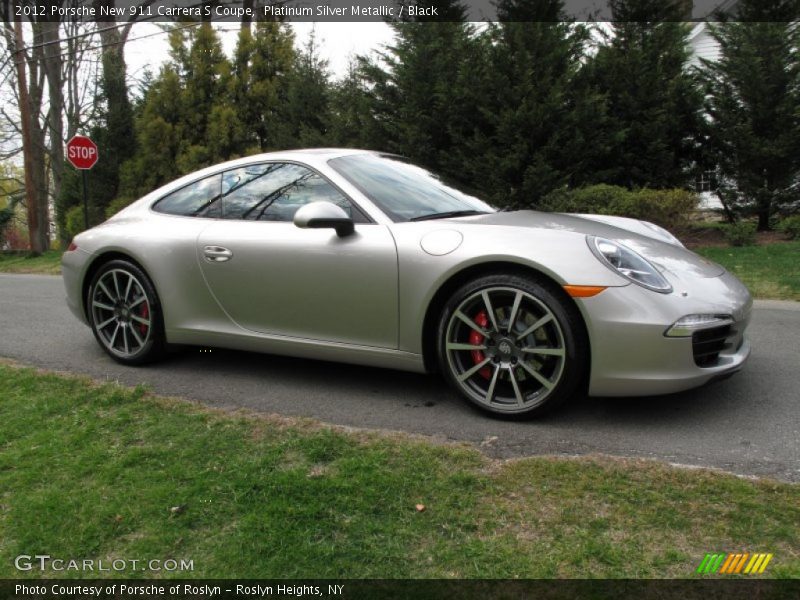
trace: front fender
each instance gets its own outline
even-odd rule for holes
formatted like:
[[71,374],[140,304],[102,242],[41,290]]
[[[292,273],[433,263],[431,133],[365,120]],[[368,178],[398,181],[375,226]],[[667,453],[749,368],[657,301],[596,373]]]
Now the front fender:
[[[423,353],[423,332],[428,309],[438,291],[461,272],[485,264],[508,265],[532,270],[542,274],[559,285],[585,285],[611,287],[625,287],[629,282],[602,265],[590,251],[583,235],[569,232],[524,229],[512,227],[477,225],[438,222],[433,223],[401,223],[392,228],[398,248],[399,280],[399,350],[417,353]],[[463,236],[463,242],[449,253],[442,255],[432,255],[422,250],[421,239],[435,229],[459,231]]]

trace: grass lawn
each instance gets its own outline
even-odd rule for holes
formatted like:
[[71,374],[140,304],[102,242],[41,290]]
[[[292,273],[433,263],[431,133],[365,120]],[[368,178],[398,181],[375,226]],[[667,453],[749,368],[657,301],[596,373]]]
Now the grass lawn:
[[756,246],[734,247],[714,247],[696,248],[695,251],[704,256],[719,263],[738,277],[749,287],[754,297],[800,301],[800,241],[796,241]]
[[[185,577],[513,578],[588,577],[705,577],[694,573],[706,552],[772,552],[775,556],[763,577],[800,577],[800,486],[763,480],[755,481],[707,471],[678,469],[654,462],[600,458],[536,458],[507,462],[493,461],[471,447],[437,444],[400,435],[341,431],[311,422],[209,410],[188,402],[155,397],[144,391],[0,364],[0,578],[38,575],[14,570],[13,556],[38,553],[76,559],[192,559],[194,572],[172,574]],[[167,573],[126,572],[120,576],[171,576]],[[79,576],[74,570],[59,576]]]
[[62,252],[57,250],[51,250],[38,257],[33,257],[25,253],[0,252],[0,272],[13,273],[60,274],[61,270],[61,258]]

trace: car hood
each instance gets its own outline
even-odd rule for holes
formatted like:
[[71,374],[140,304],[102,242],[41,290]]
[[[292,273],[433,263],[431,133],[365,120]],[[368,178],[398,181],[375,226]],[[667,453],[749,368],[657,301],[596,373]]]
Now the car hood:
[[660,270],[670,272],[678,276],[689,275],[704,278],[721,276],[725,271],[723,267],[696,254],[674,243],[637,220],[599,215],[574,215],[526,211],[499,212],[458,219],[459,222],[473,224],[557,230],[584,236],[589,235],[607,238],[624,244],[652,262]]

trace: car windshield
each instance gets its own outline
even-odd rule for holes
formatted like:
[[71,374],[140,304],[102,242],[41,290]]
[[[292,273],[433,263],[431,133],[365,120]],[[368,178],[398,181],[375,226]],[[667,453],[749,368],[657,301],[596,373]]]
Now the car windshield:
[[395,222],[453,217],[496,212],[492,207],[479,199],[458,189],[438,176],[422,168],[409,164],[399,157],[373,154],[356,154],[330,160],[328,164],[354,185]]

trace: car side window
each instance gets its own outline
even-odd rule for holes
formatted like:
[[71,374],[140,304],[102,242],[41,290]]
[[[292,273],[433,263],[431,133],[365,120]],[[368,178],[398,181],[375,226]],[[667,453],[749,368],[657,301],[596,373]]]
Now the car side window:
[[161,198],[153,207],[155,211],[171,215],[216,218],[221,217],[221,174],[216,174],[183,187]]
[[222,182],[223,218],[228,219],[273,221],[282,222],[292,221],[297,210],[304,205],[316,201],[329,201],[339,206],[356,222],[366,222],[364,216],[347,198],[325,179],[315,172],[303,166],[291,163],[261,163],[224,172]]

